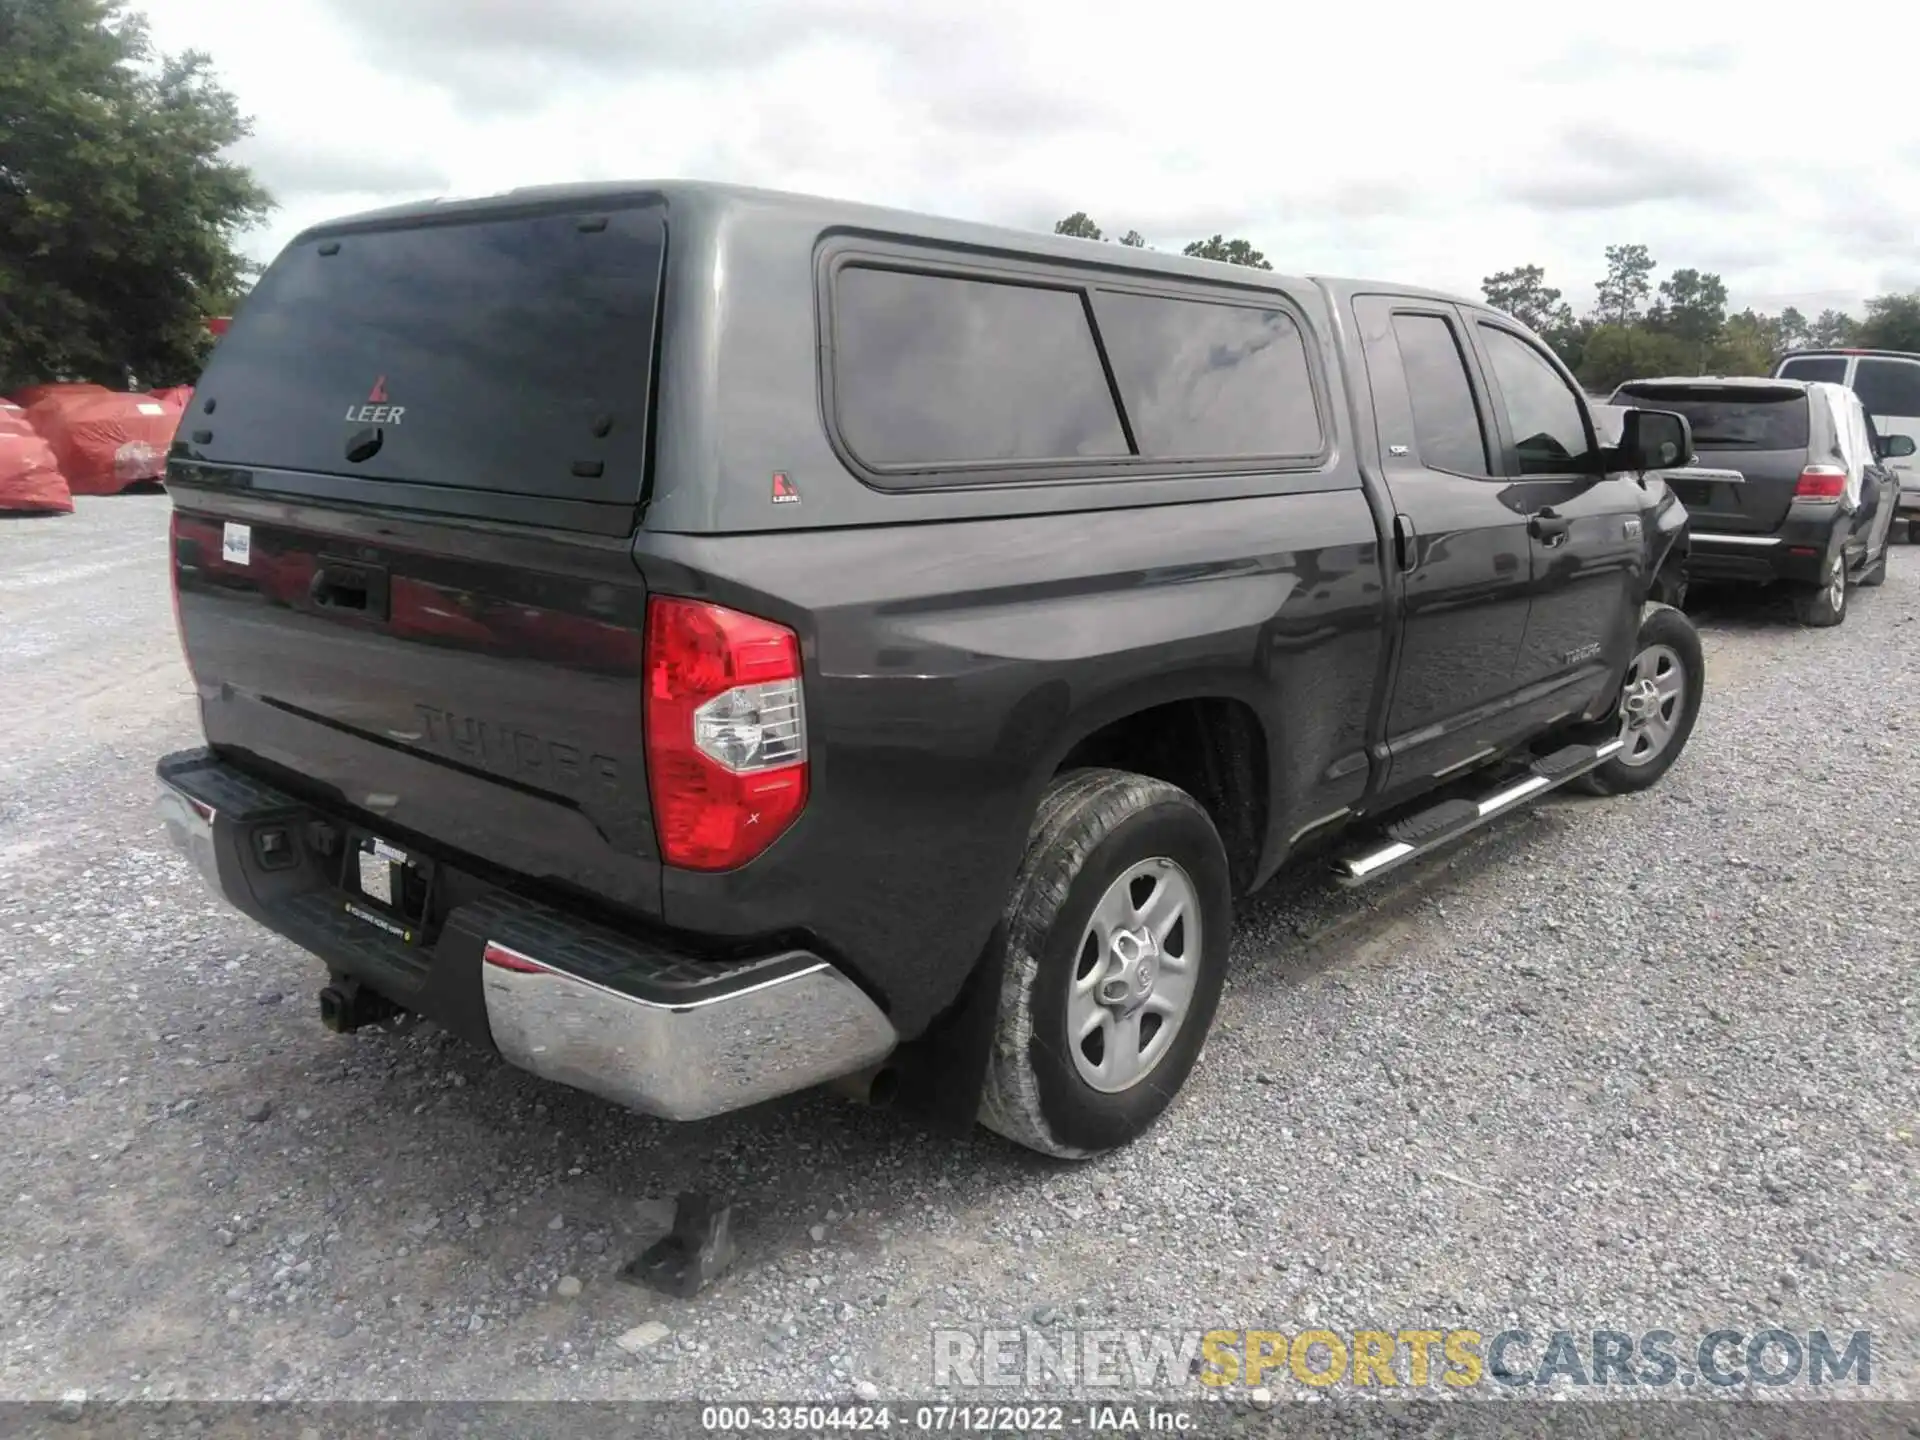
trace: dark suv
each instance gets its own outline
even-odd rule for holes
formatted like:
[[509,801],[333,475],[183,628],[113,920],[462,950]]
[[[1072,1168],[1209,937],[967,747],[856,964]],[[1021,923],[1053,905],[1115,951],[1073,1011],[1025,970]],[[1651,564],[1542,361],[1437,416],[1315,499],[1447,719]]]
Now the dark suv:
[[1845,618],[1849,584],[1876,586],[1884,581],[1890,532],[1899,502],[1899,477],[1885,462],[1890,456],[1912,454],[1913,442],[1905,436],[1880,436],[1855,394],[1841,385],[1781,379],[1715,378],[1637,379],[1619,387],[1612,398],[1619,405],[1656,406],[1684,414],[1692,426],[1697,465],[1665,475],[1693,516],[1689,572],[1696,581],[1787,582],[1799,620],[1811,626],[1838,626]]
[[533,1072],[672,1119],[696,1119],[834,1079],[899,1095],[1061,1156],[1123,1144],[1161,1113],[1199,1055],[1227,970],[1234,898],[1316,855],[1346,883],[1369,881],[1572,782],[1604,794],[1652,786],[1682,752],[1703,695],[1700,643],[1683,615],[1648,601],[1685,551],[1686,512],[1655,472],[1689,458],[1682,418],[1631,410],[1604,443],[1578,386],[1535,336],[1480,304],[1393,284],[1295,278],[1163,254],[760,192],[684,184],[556,188],[385,212],[307,231],[270,266],[215,352],[173,449],[171,578],[208,744],[160,762],[168,827],[223,896],[326,962],[322,1018],[344,1031],[403,1009],[427,1015]]

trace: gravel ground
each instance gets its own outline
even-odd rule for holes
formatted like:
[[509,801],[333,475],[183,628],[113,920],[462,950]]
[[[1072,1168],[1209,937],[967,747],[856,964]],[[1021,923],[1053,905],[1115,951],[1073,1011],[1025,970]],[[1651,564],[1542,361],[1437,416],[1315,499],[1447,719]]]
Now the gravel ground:
[[[1843,631],[1805,631],[1750,605],[1702,615],[1712,687],[1689,753],[1664,785],[1640,798],[1557,801],[1378,891],[1347,895],[1313,878],[1284,884],[1243,908],[1229,988],[1204,1062],[1169,1119],[1131,1151],[1076,1168],[1046,1164],[982,1133],[958,1140],[816,1095],[690,1128],[662,1124],[526,1077],[428,1027],[336,1038],[314,1016],[319,964],[213,901],[165,846],[150,808],[153,758],[198,740],[162,571],[165,497],[83,500],[71,519],[0,522],[0,1192],[0,1397],[473,1398],[925,1395],[934,1326],[1529,1327],[1873,1329],[1875,1394],[1913,1398],[1920,1330],[1919,1046],[1913,958],[1920,823],[1909,803],[1920,754],[1920,549],[1897,549],[1886,587],[1861,593]],[[674,1192],[703,1187],[738,1202],[740,1260],[711,1292],[683,1303],[617,1281],[616,1271],[664,1230]]]

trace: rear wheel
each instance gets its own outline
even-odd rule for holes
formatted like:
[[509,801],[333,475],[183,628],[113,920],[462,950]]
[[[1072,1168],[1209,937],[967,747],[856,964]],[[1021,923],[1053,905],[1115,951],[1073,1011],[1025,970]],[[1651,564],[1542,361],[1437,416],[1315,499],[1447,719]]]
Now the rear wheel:
[[1822,580],[1798,587],[1794,593],[1794,608],[1797,619],[1804,625],[1823,628],[1840,625],[1845,620],[1848,585],[1844,552],[1837,551],[1828,559]]
[[1039,807],[1002,925],[1003,966],[999,1013],[978,1117],[989,1129],[1032,1149],[1058,1157],[1086,1157],[1125,1144],[1151,1126],[1178,1092],[1205,1042],[1224,980],[1232,915],[1227,858],[1210,817],[1188,794],[1165,782],[1114,770],[1082,770],[1057,777]]
[[1704,692],[1704,659],[1697,632],[1684,614],[1661,605],[1644,617],[1623,685],[1618,736],[1623,748],[1612,758],[1572,784],[1592,795],[1615,795],[1647,789],[1657,782],[1678,758],[1693,729]]

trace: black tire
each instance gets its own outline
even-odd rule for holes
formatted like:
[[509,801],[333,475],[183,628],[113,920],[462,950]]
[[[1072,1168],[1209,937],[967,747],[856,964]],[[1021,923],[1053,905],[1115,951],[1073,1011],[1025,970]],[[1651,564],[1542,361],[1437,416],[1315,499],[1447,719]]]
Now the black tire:
[[1629,687],[1642,660],[1663,648],[1673,656],[1685,684],[1671,715],[1665,740],[1658,753],[1636,761],[1631,727],[1623,713],[1621,737],[1628,740],[1628,749],[1576,780],[1569,786],[1597,796],[1613,796],[1648,789],[1662,778],[1680,756],[1696,722],[1705,687],[1704,658],[1698,634],[1688,617],[1675,609],[1663,605],[1651,607],[1644,616],[1635,642],[1635,658],[1627,670]]
[[1906,541],[1910,544],[1920,544],[1920,515],[1911,516],[1905,521]]
[[1827,559],[1825,566],[1826,578],[1820,581],[1795,585],[1792,598],[1795,616],[1800,623],[1812,628],[1827,628],[1841,625],[1846,618],[1848,585],[1844,552],[1837,550]]
[[[1225,977],[1233,911],[1227,857],[1213,823],[1197,801],[1170,784],[1135,774],[1099,769],[1073,771],[1054,779],[1037,811],[1000,931],[1004,962],[998,1016],[978,1118],[987,1128],[1023,1146],[1057,1158],[1085,1158],[1124,1145],[1149,1128],[1177,1094],[1204,1045]],[[1083,1078],[1072,1054],[1067,1015],[1095,908],[1128,870],[1161,858],[1173,861],[1191,887],[1200,930],[1192,988],[1177,1026],[1151,1067],[1128,1089],[1104,1092]]]

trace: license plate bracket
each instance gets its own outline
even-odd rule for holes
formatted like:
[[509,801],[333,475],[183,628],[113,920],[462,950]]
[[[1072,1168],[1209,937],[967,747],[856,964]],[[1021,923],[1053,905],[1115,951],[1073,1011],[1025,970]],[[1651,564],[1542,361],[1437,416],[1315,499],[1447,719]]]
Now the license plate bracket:
[[340,888],[347,893],[346,909],[357,917],[409,943],[419,944],[428,919],[434,868],[432,860],[406,850],[367,830],[350,831]]

